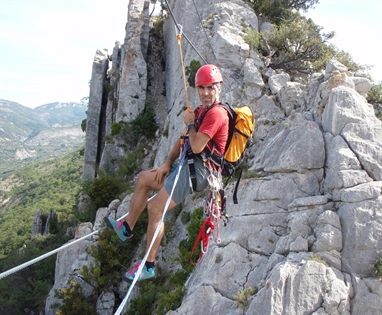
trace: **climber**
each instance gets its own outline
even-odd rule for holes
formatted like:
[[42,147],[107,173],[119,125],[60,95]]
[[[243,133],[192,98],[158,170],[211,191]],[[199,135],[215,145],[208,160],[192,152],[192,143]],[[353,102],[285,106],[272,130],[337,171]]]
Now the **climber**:
[[[103,218],[108,226],[113,229],[123,243],[133,237],[132,232],[137,221],[147,204],[148,218],[146,249],[150,246],[155,232],[163,214],[165,205],[175,182],[175,188],[168,209],[172,208],[181,202],[193,191],[203,191],[208,185],[207,178],[209,174],[203,155],[203,150],[216,150],[210,141],[212,139],[220,152],[224,152],[228,134],[228,118],[226,110],[219,106],[210,106],[220,101],[221,83],[223,82],[221,72],[216,66],[208,64],[201,67],[197,72],[195,78],[195,84],[198,90],[201,103],[194,111],[184,111],[184,122],[187,127],[189,147],[185,160],[180,171],[178,181],[175,181],[177,167],[172,165],[180,155],[182,139],[176,142],[165,161],[160,167],[150,170],[142,171],[138,176],[136,187],[131,199],[130,210],[125,220],[116,221],[108,217]],[[164,234],[164,222],[160,228],[158,236],[153,245],[141,274],[138,279],[141,280],[155,277],[155,260],[157,251]],[[123,279],[132,282],[139,267],[139,262],[133,265],[132,269],[123,275]],[[157,194],[147,202],[150,190],[158,190]],[[208,110],[199,124],[198,119]],[[190,173],[195,174],[191,180]],[[215,167],[210,164],[210,168]]]

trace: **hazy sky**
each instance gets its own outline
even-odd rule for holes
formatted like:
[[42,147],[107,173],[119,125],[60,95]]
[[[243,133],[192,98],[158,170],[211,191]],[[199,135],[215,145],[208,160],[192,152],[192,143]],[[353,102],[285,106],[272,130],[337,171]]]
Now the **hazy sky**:
[[[32,107],[54,102],[79,102],[82,97],[88,96],[89,90],[88,84],[91,76],[92,63],[96,50],[107,48],[111,54],[115,41],[123,42],[127,17],[128,0],[0,0],[0,98],[17,102],[25,106]],[[326,31],[336,31],[337,35],[331,42],[339,48],[349,52],[355,61],[362,64],[374,64],[371,74],[376,82],[382,81],[382,0],[321,0],[319,4],[307,14],[315,23],[324,27]],[[179,24],[182,18],[177,17]]]

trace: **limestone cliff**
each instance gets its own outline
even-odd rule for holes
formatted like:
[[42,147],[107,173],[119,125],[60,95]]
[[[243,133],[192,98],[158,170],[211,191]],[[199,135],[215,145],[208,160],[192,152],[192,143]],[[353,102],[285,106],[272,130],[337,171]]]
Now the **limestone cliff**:
[[[281,70],[275,71],[245,43],[243,30],[247,26],[261,30],[256,14],[241,1],[195,0],[203,21],[201,26],[193,3],[189,1],[171,1],[172,9],[187,36],[208,62],[218,64],[224,74],[223,100],[237,106],[248,105],[253,109],[257,122],[254,145],[250,149],[250,168],[263,177],[242,180],[239,189],[239,206],[231,202],[231,185],[227,188],[230,223],[221,230],[221,244],[211,244],[208,252],[187,281],[187,293],[180,308],[167,314],[296,314],[334,315],[341,314],[382,314],[382,283],[371,275],[369,266],[382,256],[382,122],[375,118],[373,107],[363,98],[370,87],[368,80],[352,76],[344,66],[332,60],[323,73],[311,75],[306,81],[291,77]],[[147,55],[148,1],[131,0],[125,40],[122,48],[116,47],[112,59],[115,78],[113,97],[102,102],[102,88],[107,69],[107,55],[97,54],[93,69],[87,128],[84,177],[95,177],[95,164],[100,163],[103,153],[99,135],[106,132],[113,121],[133,119],[144,108],[147,86]],[[163,125],[171,131],[167,137],[160,137],[155,164],[160,164],[183,128],[181,112],[185,102],[178,48],[172,19],[168,18],[164,24],[166,96],[165,101],[166,120]],[[164,263],[169,255],[176,255],[178,243],[187,236],[184,226],[178,218],[174,227],[177,235],[159,254],[158,262],[164,271],[180,268],[177,264]],[[258,291],[242,310],[235,305],[233,296],[250,285],[258,287]],[[98,219],[106,214],[119,217],[128,211],[130,196],[121,202],[115,202],[106,209],[99,210]],[[192,60],[202,60],[190,44],[183,44],[184,63],[188,66]],[[119,292],[104,292],[99,301],[109,300],[109,308],[103,306],[101,314],[113,314],[114,298]],[[203,204],[203,200],[188,197],[182,210],[189,212]],[[197,95],[190,86],[189,94],[192,107],[198,104]],[[124,154],[125,150],[105,146],[109,153]],[[75,262],[77,257],[67,256]],[[96,219],[95,228],[101,223]],[[164,79],[161,72],[158,80]]]

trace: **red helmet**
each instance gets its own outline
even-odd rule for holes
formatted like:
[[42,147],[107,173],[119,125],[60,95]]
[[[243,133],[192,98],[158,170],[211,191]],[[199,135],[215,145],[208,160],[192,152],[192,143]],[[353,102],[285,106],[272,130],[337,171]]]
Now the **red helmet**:
[[211,64],[206,64],[208,65],[204,65],[198,69],[198,70],[195,77],[195,86],[199,86],[207,84],[220,83],[224,82],[223,81],[222,76],[220,71],[216,66]]

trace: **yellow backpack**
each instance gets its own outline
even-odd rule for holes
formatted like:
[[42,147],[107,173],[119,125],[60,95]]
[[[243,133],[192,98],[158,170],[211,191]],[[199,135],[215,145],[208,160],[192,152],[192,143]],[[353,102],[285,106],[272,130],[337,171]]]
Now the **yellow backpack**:
[[[221,167],[221,173],[223,177],[228,177],[227,182],[244,159],[246,150],[249,146],[252,139],[255,126],[255,119],[252,110],[247,106],[234,108],[227,103],[224,104],[220,103],[219,105],[226,109],[229,119],[229,127],[228,138],[225,149],[224,155],[219,157],[214,156],[214,154],[210,155],[210,158],[215,164],[218,160]],[[242,169],[241,169],[236,183],[233,195],[233,201],[236,205],[238,203],[237,192],[242,173]]]
[[[214,149],[210,150],[205,149],[206,153],[205,157],[220,167],[222,176],[230,178],[244,159],[246,150],[250,144],[252,139],[255,126],[255,119],[252,110],[247,106],[235,108],[228,104],[229,103],[220,103],[212,106],[222,106],[227,112],[229,119],[229,124],[228,137],[224,155],[220,154],[221,155],[214,154]],[[240,172],[236,186],[234,196],[234,203],[237,203],[236,192],[240,180],[241,174]],[[211,140],[213,147],[220,151],[211,138]],[[206,113],[199,119],[199,123],[201,123]]]
[[[227,166],[232,170],[227,169],[226,165],[226,170],[223,169],[224,173],[223,176],[229,176],[237,167],[242,161],[244,157],[244,153],[248,146],[252,137],[255,125],[253,114],[251,110],[248,106],[245,106],[233,109],[229,104],[223,105],[229,113],[230,121],[229,134],[228,139],[224,156],[225,163],[231,165]],[[226,108],[226,105],[228,105],[229,109]]]

